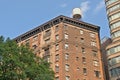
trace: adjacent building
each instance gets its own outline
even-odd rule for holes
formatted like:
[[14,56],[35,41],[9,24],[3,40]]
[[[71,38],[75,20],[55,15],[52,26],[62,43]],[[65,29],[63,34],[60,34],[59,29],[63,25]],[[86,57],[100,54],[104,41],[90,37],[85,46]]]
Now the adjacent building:
[[51,68],[54,70],[55,74],[55,80],[104,80],[103,69],[101,54],[100,47],[100,40],[99,33],[100,27],[99,27],[95,25],[91,24],[78,20],[74,18],[71,18],[61,15],[57,17],[35,28],[19,36],[14,39],[19,45],[24,44],[31,46],[29,47],[33,49],[34,49],[34,54],[37,56],[43,57],[45,60],[51,63]]
[[102,58],[103,62],[102,60],[103,63],[105,75],[105,79],[108,80],[110,80],[108,67],[107,54],[106,48],[110,43],[111,45],[112,40],[111,42],[111,38],[107,37],[104,37],[101,41],[101,46]]
[[106,9],[108,18],[110,31],[111,35],[112,42],[109,46],[108,45],[106,49],[107,53],[107,57],[108,63],[109,68],[110,80],[119,80],[120,78],[120,0],[105,0],[106,5]]

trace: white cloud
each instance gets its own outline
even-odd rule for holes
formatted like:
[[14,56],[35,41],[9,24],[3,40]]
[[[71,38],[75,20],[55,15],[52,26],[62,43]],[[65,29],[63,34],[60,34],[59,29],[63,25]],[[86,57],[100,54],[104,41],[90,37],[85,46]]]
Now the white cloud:
[[59,6],[63,8],[67,7],[67,4],[66,3],[62,4]]
[[104,0],[103,0],[99,2],[94,11],[95,13],[99,12],[103,7],[104,9],[105,3],[104,5]]
[[90,4],[89,6],[90,2],[91,1],[85,1],[81,3],[80,6],[82,12],[83,18],[85,14],[90,8]]

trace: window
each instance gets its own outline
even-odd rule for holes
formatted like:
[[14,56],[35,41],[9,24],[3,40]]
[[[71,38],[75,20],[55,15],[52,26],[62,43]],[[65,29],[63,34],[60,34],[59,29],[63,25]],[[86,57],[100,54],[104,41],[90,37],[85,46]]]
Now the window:
[[59,66],[55,66],[55,70],[58,74],[59,70]]
[[79,69],[81,68],[77,67],[77,71],[81,70]]
[[93,62],[94,67],[95,66],[99,66],[99,62],[95,60]]
[[66,80],[70,80],[70,76],[66,76],[66,78],[65,76]]
[[66,50],[67,48],[68,50],[69,46],[66,42],[65,47]]
[[68,34],[64,34],[65,39],[68,39]]
[[113,77],[117,77],[120,73],[120,67],[115,67],[117,68],[112,68],[110,71],[110,76]]
[[92,41],[91,44],[91,46],[96,46],[96,42],[94,41]]
[[68,26],[66,25],[64,25],[64,29],[67,30],[68,28]]
[[107,6],[119,0],[108,0],[106,3]]
[[47,49],[44,49],[44,52],[43,57],[45,61],[50,62],[50,52],[49,48],[45,48]]
[[95,36],[95,34],[94,33],[90,33],[90,37],[94,38]]
[[97,51],[92,50],[92,53],[95,58],[97,55]]
[[50,28],[49,30],[45,31],[46,34],[50,34],[51,32]]
[[50,41],[50,37],[49,39],[46,39],[45,42],[47,45]]
[[118,56],[113,58],[112,58],[108,60],[109,65],[111,66],[117,64],[119,64],[120,62],[120,56]]
[[38,36],[34,36],[33,39],[33,41],[36,41],[38,38]]
[[36,47],[38,46],[34,44],[32,47],[34,49],[38,48]]
[[86,58],[84,57],[82,57],[82,62],[85,63],[86,63]]
[[76,61],[80,60],[79,59],[79,57],[76,57]]
[[120,37],[120,31],[117,31],[111,34],[112,39],[119,37]]
[[83,74],[86,75],[87,75],[87,69],[85,68],[83,68]]
[[81,38],[80,42],[83,43],[84,42],[84,38]]
[[65,59],[68,60],[69,56],[69,54],[67,52],[65,55]]
[[112,15],[109,17],[109,21],[111,21],[115,19],[120,18],[120,13],[115,13],[117,14]]
[[56,57],[56,61],[60,60],[59,59],[59,54],[57,54]]
[[119,27],[120,27],[120,21],[119,21],[117,22],[116,22],[112,24],[111,24],[110,28],[113,29]]
[[47,49],[44,49],[45,54],[50,54],[50,52],[49,48],[45,48]]
[[83,34],[83,30],[80,30],[80,34]]
[[57,33],[56,38],[56,40],[59,40],[59,35]]
[[50,62],[50,58],[51,57],[48,56],[44,57],[45,58],[43,59],[49,63]]
[[107,50],[107,55],[110,55],[116,53],[120,51],[120,45],[113,47]]
[[75,47],[77,51],[79,48],[78,49],[78,45],[77,43]]
[[50,29],[46,31],[45,32],[44,38],[45,38],[51,35],[51,30]]
[[118,9],[120,9],[120,4],[118,4],[114,6],[109,8],[107,11],[107,13],[114,11]]
[[94,71],[95,76],[99,78],[100,76],[100,71]]
[[67,63],[65,66],[65,70],[68,71],[69,71],[69,65]]
[[43,57],[45,61],[50,62],[50,53],[49,48],[45,48],[44,51]]
[[81,50],[82,48],[82,53],[85,53],[85,48],[82,47]]
[[47,61],[49,64],[50,60],[50,57],[47,57]]
[[56,50],[59,50],[59,44],[56,45]]
[[59,29],[59,26],[56,26],[55,29],[56,33]]

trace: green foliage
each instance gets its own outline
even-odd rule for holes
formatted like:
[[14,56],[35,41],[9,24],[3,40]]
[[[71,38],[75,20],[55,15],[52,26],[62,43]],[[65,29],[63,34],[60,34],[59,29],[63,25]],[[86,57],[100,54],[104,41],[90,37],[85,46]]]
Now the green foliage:
[[4,37],[0,37],[0,80],[53,80],[54,78],[54,73],[50,67],[50,64],[49,63],[44,61],[44,60],[40,58],[35,56],[32,52],[32,50],[31,50],[26,46],[19,46],[13,41],[9,39],[9,38],[4,41]]
[[0,36],[0,43],[3,43],[4,41],[4,37],[2,36]]

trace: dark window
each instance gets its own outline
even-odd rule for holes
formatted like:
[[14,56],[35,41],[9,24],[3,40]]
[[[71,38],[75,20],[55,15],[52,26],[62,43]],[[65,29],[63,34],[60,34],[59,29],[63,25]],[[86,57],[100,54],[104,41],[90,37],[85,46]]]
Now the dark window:
[[81,50],[82,48],[82,53],[85,53],[85,48],[82,47]]
[[56,50],[59,50],[59,44],[56,45]]
[[32,46],[34,50],[35,49],[37,48],[37,45],[34,45]]
[[83,43],[84,42],[84,38],[81,38],[80,42]]
[[95,76],[99,78],[100,76],[100,71],[94,71],[95,75]]
[[47,45],[50,41],[50,37],[49,39],[46,39],[45,42]]
[[79,59],[79,57],[76,57],[76,61],[80,60]]
[[87,73],[87,69],[85,68],[83,68],[83,74],[86,75]]
[[59,54],[57,54],[56,57],[56,61],[60,60],[59,59]]
[[82,57],[82,62],[85,63],[86,63],[86,58],[84,57]]

